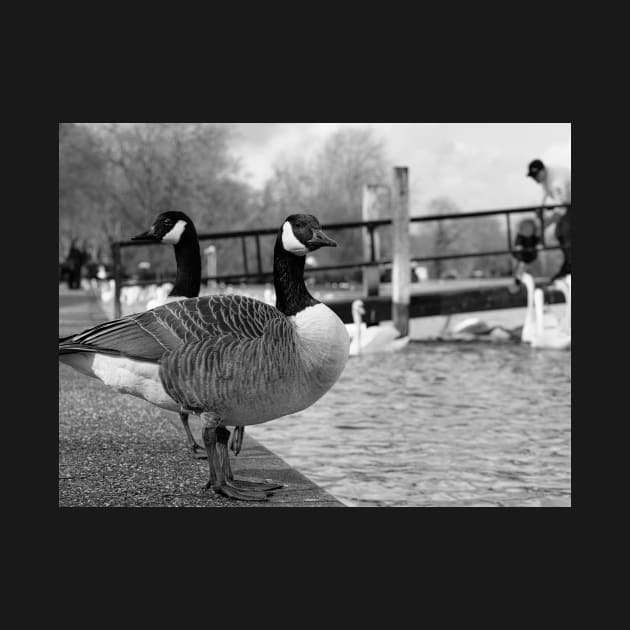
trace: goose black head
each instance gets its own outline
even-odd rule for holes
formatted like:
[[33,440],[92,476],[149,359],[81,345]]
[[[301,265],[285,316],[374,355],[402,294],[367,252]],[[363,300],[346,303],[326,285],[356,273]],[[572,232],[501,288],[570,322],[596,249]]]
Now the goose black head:
[[312,215],[304,214],[296,214],[288,216],[282,227],[280,236],[282,247],[285,251],[297,256],[304,256],[309,252],[315,251],[321,247],[327,246],[336,247],[337,243],[326,235],[323,231],[317,218]]
[[185,234],[192,233],[194,236],[195,232],[193,223],[187,215],[178,211],[169,211],[159,214],[148,231],[135,236],[130,240],[140,241],[160,242],[166,244],[177,245]]

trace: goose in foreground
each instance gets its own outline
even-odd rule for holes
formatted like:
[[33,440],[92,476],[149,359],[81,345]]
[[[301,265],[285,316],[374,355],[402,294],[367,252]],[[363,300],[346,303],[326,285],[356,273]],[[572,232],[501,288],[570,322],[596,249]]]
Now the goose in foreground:
[[368,353],[387,352],[391,352],[399,350],[405,347],[409,342],[410,336],[401,337],[398,330],[392,325],[385,325],[367,326],[362,320],[362,316],[365,315],[365,308],[362,300],[358,299],[352,302],[351,309],[354,323],[345,326],[351,338],[349,353],[350,356],[354,356]]
[[[185,213],[177,211],[168,211],[158,215],[149,229],[142,233],[132,237],[133,241],[173,245],[174,249],[177,269],[175,285],[168,283],[162,287],[154,299],[147,303],[147,309],[152,309],[167,303],[199,296],[201,281],[201,258],[199,242],[197,232],[193,222]],[[186,433],[188,445],[194,457],[202,459],[207,457],[205,448],[196,443],[189,425],[189,414],[180,410],[179,416]],[[170,286],[170,290],[165,296],[164,291]]]
[[234,479],[229,462],[228,440],[230,433],[226,427],[263,423],[303,410],[321,398],[337,381],[347,363],[350,340],[344,325],[334,312],[309,294],[303,278],[305,255],[324,246],[336,246],[335,242],[324,234],[317,219],[311,215],[291,215],[284,222],[277,236],[274,251],[274,282],[276,293],[276,308],[256,299],[235,295],[208,296],[183,300],[105,323],[59,341],[60,360],[87,375],[97,378],[117,391],[140,397],[166,410],[200,415],[204,424],[203,439],[208,457],[209,477],[206,487],[219,494],[236,499],[263,501],[278,485]]

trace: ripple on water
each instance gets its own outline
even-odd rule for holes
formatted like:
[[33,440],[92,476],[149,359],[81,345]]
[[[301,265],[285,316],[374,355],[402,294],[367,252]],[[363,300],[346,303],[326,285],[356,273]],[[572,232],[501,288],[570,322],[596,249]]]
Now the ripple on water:
[[339,381],[327,395],[307,410],[248,430],[292,465],[348,505],[365,506],[464,505],[570,505],[571,478],[570,469],[571,433],[570,428],[571,352],[541,352],[523,345],[480,344],[411,344],[401,353],[351,358]]

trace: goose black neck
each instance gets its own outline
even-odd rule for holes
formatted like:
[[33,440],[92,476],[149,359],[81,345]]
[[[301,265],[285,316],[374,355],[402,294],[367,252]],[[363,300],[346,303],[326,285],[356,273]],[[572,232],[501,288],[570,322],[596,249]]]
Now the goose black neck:
[[184,231],[180,240],[174,247],[177,266],[177,273],[174,286],[169,295],[176,297],[198,297],[199,295],[201,280],[201,257],[199,243],[195,228],[189,223]]
[[280,234],[275,244],[274,255],[274,283],[276,295],[276,307],[287,316],[295,315],[307,307],[315,305],[320,302],[312,297],[308,291],[304,282],[304,276],[305,256],[296,256],[287,252],[282,246]]

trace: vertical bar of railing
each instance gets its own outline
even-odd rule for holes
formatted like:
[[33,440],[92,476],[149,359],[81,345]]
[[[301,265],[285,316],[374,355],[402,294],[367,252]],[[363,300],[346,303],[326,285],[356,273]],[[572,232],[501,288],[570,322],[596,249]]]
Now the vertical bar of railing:
[[376,262],[375,251],[375,235],[374,237],[375,225],[368,225],[368,228],[370,240],[370,262]]
[[546,247],[545,238],[545,225],[544,212],[544,208],[541,207],[539,211],[539,218],[541,226],[541,244],[544,249]]
[[[260,247],[260,235],[256,233],[256,238],[255,240],[256,246],[256,250],[257,266],[258,272],[262,277],[262,263]],[[262,278],[259,278],[260,282]]]
[[242,235],[241,239],[242,243],[243,265],[244,269],[244,273],[247,274],[249,273],[248,268],[247,254],[246,241],[246,237]]
[[512,250],[512,239],[511,232],[510,215],[509,213],[505,213],[506,222],[507,226],[507,250],[511,252]]
[[115,287],[114,298],[114,317],[117,319],[121,317],[121,292],[122,276],[121,253],[120,244],[116,242],[112,244],[112,251],[113,271]]

